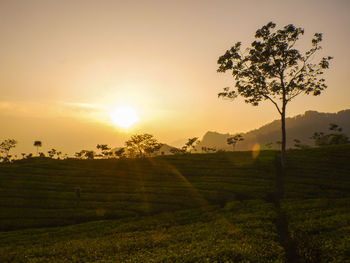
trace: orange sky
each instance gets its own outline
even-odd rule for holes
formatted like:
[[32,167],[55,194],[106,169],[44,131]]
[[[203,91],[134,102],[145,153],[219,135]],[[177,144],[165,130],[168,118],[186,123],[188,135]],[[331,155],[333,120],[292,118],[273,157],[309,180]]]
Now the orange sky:
[[[301,49],[309,45],[313,33],[321,31],[324,35],[322,55],[335,56],[326,75],[328,90],[320,97],[305,96],[299,97],[288,106],[288,117],[300,114],[309,109],[327,112],[335,112],[349,107],[350,90],[347,79],[350,74],[349,30],[350,26],[350,1],[163,1],[99,1],[1,0],[0,5],[0,92],[0,120],[1,124],[0,139],[14,138],[19,141],[17,151],[23,152],[36,151],[32,145],[34,140],[43,140],[43,152],[53,147],[69,153],[83,149],[93,149],[97,143],[107,143],[113,146],[121,145],[133,133],[147,132],[155,135],[160,141],[169,143],[193,136],[201,136],[208,130],[231,133],[248,131],[278,118],[278,114],[272,104],[267,102],[258,107],[246,104],[240,99],[231,102],[218,99],[217,94],[223,87],[232,85],[232,79],[229,74],[225,75],[217,73],[217,58],[238,41],[242,41],[244,46],[250,43],[257,28],[273,20],[279,27],[292,23],[305,29],[306,33],[299,45]],[[139,112],[140,121],[128,130],[117,128],[109,118],[110,112],[122,105],[133,107]]]

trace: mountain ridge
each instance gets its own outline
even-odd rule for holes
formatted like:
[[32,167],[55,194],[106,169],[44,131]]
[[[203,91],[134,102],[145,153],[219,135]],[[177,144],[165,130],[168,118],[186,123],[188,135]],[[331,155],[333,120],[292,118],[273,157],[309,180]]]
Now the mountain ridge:
[[[310,110],[295,116],[286,118],[287,140],[287,148],[290,148],[294,146],[294,139],[298,139],[304,144],[312,146],[314,141],[310,138],[314,132],[328,132],[329,123],[335,123],[342,127],[345,134],[350,137],[350,109],[345,110],[342,110],[335,113],[327,113]],[[272,148],[278,148],[279,146],[277,142],[281,140],[280,120],[275,120],[256,129],[243,133],[244,141],[238,142],[235,148],[237,150],[251,150],[255,145],[259,145],[262,148],[266,148],[265,145],[272,142]],[[228,133],[225,134],[214,131],[207,131],[204,135],[200,143],[197,148],[199,150],[203,147],[214,147],[218,150],[232,150],[232,146],[227,145],[227,138],[233,135]]]

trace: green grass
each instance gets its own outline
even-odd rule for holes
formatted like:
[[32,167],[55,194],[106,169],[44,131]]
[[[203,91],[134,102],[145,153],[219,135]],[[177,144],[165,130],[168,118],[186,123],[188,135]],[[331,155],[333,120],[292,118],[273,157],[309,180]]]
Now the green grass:
[[[300,262],[350,262],[350,146],[339,146],[289,151],[287,155],[287,167],[283,182],[284,194],[280,201],[281,209],[273,201],[277,191],[275,161],[276,151],[263,151],[254,159],[251,152],[243,152],[168,156],[139,160],[55,160],[41,159],[25,160],[11,164],[1,164],[0,169],[0,262],[216,262],[286,262],[286,253],[278,227],[282,212],[286,217],[290,239],[294,242]],[[78,203],[75,190],[79,186],[81,190],[81,197]]]

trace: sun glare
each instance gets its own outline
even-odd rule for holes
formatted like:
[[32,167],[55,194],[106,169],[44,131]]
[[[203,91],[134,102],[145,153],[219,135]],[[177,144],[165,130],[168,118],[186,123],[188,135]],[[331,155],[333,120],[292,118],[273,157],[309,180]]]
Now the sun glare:
[[131,126],[139,120],[139,117],[137,113],[133,108],[124,106],[118,108],[112,112],[111,111],[110,117],[114,124],[120,127],[127,128],[131,127]]

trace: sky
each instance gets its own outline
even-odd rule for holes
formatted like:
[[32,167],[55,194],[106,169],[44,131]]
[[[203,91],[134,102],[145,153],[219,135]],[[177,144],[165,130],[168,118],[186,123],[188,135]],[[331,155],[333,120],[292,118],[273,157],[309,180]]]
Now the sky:
[[[34,141],[40,139],[43,143],[42,152],[54,148],[70,154],[83,149],[94,149],[97,143],[106,143],[113,147],[120,146],[134,133],[151,133],[161,142],[172,144],[184,139],[195,136],[202,137],[207,130],[228,133],[246,132],[280,118],[272,103],[266,102],[257,107],[246,104],[239,98],[233,101],[219,99],[217,95],[225,86],[233,86],[233,77],[229,74],[217,73],[217,59],[237,41],[241,41],[244,48],[254,41],[255,30],[273,20],[279,28],[291,23],[305,29],[305,34],[299,44],[300,50],[309,47],[312,36],[317,32],[323,32],[321,56],[334,56],[330,68],[325,76],[329,88],[320,96],[299,96],[287,107],[287,116],[295,116],[309,110],[324,112],[335,112],[350,108],[350,91],[348,82],[350,54],[348,47],[350,42],[350,1],[313,0],[303,1],[236,1],[232,0],[200,1],[169,1],[67,0],[0,0],[0,141],[12,137],[19,142],[15,152],[35,152]],[[111,113],[122,106],[132,108],[138,113],[139,121],[127,129],[117,126],[110,117]]]

